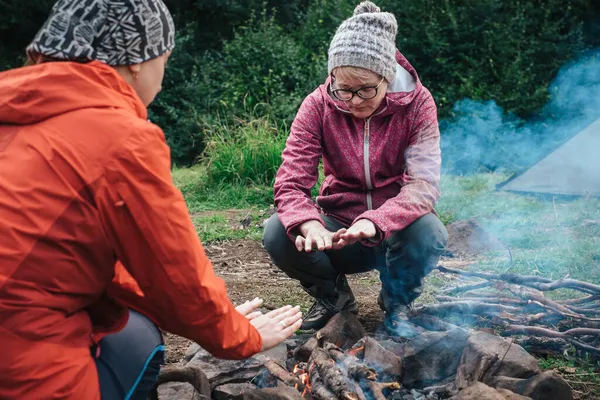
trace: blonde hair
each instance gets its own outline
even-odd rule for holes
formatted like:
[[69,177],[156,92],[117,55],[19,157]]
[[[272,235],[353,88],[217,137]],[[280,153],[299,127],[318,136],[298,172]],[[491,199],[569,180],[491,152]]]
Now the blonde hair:
[[341,66],[333,69],[332,73],[337,79],[348,80],[352,79],[356,79],[360,80],[363,84],[371,81],[374,75],[380,79],[383,77],[378,74],[370,70],[364,68],[352,66]]

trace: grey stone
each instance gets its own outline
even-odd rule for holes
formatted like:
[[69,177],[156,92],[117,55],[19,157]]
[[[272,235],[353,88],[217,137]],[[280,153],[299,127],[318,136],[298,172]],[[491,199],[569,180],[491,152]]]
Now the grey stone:
[[507,400],[533,400],[529,397],[523,396],[506,389],[496,389],[498,393],[500,393]]
[[399,379],[402,373],[402,359],[393,353],[383,347],[374,339],[370,337],[367,337],[363,339],[364,341],[364,361],[373,368],[376,369],[378,373],[383,375],[387,381],[389,379],[395,381]]
[[296,389],[288,387],[280,387],[276,388],[272,388],[253,390],[245,393],[239,396],[234,397],[233,399],[238,400],[303,400],[300,394]]
[[162,384],[158,386],[158,396],[159,400],[198,400],[202,399],[197,395],[196,389],[189,383],[173,382],[168,382]]
[[232,383],[219,386],[213,390],[212,395],[213,400],[227,400],[240,395],[244,393],[249,391],[259,389],[256,385],[249,383]]
[[278,346],[266,352],[260,353],[254,356],[244,360],[231,360],[219,359],[213,356],[204,349],[199,349],[187,365],[199,367],[206,375],[213,389],[221,385],[232,383],[241,383],[250,381],[261,372],[264,364],[268,359],[272,359],[284,366],[287,354],[287,347],[283,343]]
[[559,375],[553,371],[546,371],[542,373],[526,379],[513,378],[502,376],[496,377],[493,381],[493,386],[502,389],[506,389],[530,398],[534,400],[543,400],[547,399],[560,400],[573,400],[573,395],[572,390],[566,381]]
[[450,398],[450,400],[506,400],[506,398],[496,390],[480,382],[475,382],[474,384],[462,390],[456,395]]
[[447,378],[455,375],[469,336],[468,332],[461,328],[457,328],[446,332],[427,332],[416,337],[407,342],[405,348],[405,352],[402,363],[403,371],[402,384],[408,388],[423,388],[432,385],[439,384],[439,382]]
[[520,346],[500,337],[483,332],[472,332],[469,338],[461,359],[456,378],[456,384],[459,389],[466,388],[478,381],[493,386],[494,376],[502,376],[526,379],[541,372],[537,360]]
[[184,362],[188,362],[194,357],[196,353],[202,349],[200,345],[196,343],[192,343],[188,348],[185,353],[184,356]]

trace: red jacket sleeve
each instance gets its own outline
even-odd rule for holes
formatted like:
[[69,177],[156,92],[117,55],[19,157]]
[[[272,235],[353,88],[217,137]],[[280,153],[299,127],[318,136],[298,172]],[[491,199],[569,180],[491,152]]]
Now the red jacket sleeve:
[[378,209],[366,211],[354,220],[367,219],[372,221],[383,234],[380,239],[388,238],[392,233],[403,229],[419,218],[433,211],[440,194],[440,173],[441,163],[440,134],[438,125],[436,104],[429,93],[417,112],[417,116],[411,129],[405,162],[406,166],[405,171],[401,178],[402,187],[398,195],[389,199]]
[[99,185],[96,194],[97,205],[100,211],[104,229],[116,252],[117,257],[136,282],[131,281],[117,266],[117,275],[110,292],[120,300],[149,316],[164,330],[192,339],[217,357],[236,359],[248,357],[260,351],[262,345],[260,335],[244,316],[237,312],[227,296],[224,282],[214,274],[213,268],[204,251],[191,220],[182,194],[172,183],[169,152],[161,130],[155,126],[145,122],[139,133],[130,134],[121,153],[116,155],[105,169],[105,182]]
[[307,221],[312,220],[322,221],[318,207],[311,198],[311,190],[316,184],[318,177],[318,165],[322,155],[320,115],[321,112],[316,105],[312,95],[304,100],[293,122],[282,156],[283,160],[276,177],[274,187],[274,199],[279,218],[290,237],[294,228]]

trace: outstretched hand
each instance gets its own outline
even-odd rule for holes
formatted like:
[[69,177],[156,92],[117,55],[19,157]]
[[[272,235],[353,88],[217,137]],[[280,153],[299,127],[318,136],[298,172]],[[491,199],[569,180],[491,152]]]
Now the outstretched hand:
[[367,219],[360,219],[353,224],[350,228],[346,229],[341,229],[335,234],[339,235],[339,241],[346,245],[350,245],[355,243],[361,240],[375,237],[377,233],[377,230],[373,222]]
[[367,219],[360,219],[353,224],[350,228],[342,228],[335,232],[328,231],[319,221],[314,220],[303,223],[300,227],[301,235],[296,236],[295,244],[298,251],[304,251],[309,252],[315,249],[322,250],[330,250],[328,249],[339,250],[345,246],[353,244],[361,240],[375,237],[377,234],[377,230],[373,222]]
[[258,297],[252,300],[247,301],[242,304],[237,306],[236,310],[246,317],[248,320],[252,320],[257,317],[263,315],[261,311],[257,310],[263,305],[263,300]]
[[246,317],[257,330],[262,339],[262,346],[261,351],[267,350],[280,344],[300,328],[302,321],[302,314],[299,306],[293,307],[289,305],[271,311],[265,314],[257,309],[263,305],[263,300],[259,298],[255,298],[236,307],[236,310]]
[[262,339],[262,346],[261,351],[265,351],[278,345],[297,331],[300,327],[302,323],[302,314],[299,306],[293,307],[288,305],[269,312],[253,319],[250,322],[258,331]]
[[343,247],[344,243],[340,243],[340,237],[339,232],[332,232],[326,229],[320,221],[312,220],[301,224],[299,229],[301,234],[296,237],[295,244],[298,251],[304,251],[309,252],[316,249],[319,250],[339,249]]

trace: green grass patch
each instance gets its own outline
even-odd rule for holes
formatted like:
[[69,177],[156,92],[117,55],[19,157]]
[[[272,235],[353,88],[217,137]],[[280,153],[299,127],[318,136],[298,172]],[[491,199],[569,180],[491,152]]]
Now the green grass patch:
[[208,138],[205,152],[208,182],[212,184],[219,183],[225,183],[237,185],[271,185],[281,162],[281,154],[285,145],[287,127],[279,126],[270,120],[265,118],[248,121],[239,120],[233,125],[224,123],[211,126],[211,130],[205,132]]
[[575,398],[582,400],[590,400],[600,398],[600,364],[591,362],[577,357],[565,357],[561,358],[547,357],[539,360],[540,367],[544,370],[554,370],[563,376],[575,392]]

